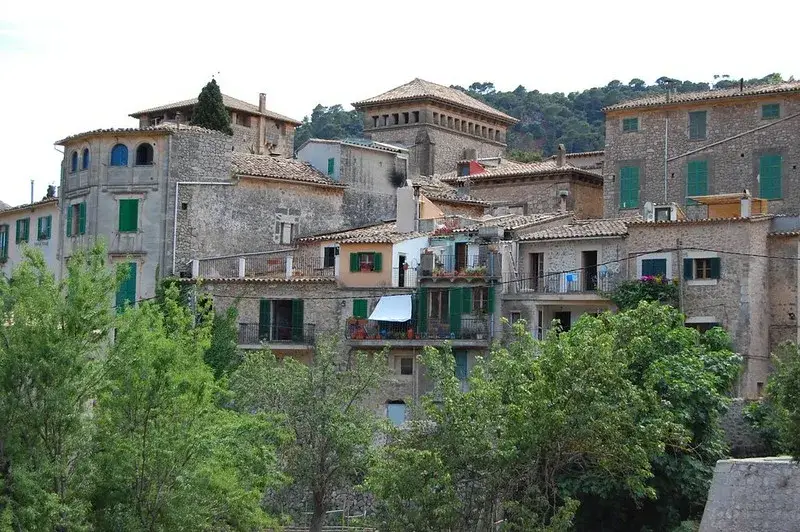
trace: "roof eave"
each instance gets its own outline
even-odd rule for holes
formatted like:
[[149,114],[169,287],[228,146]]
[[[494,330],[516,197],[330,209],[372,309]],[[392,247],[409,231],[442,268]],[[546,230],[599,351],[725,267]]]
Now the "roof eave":
[[259,175],[243,172],[234,171],[233,174],[235,178],[255,179],[282,182],[290,181],[296,183],[330,188],[341,189],[349,187],[345,184],[317,182],[313,181],[294,178],[270,176]]
[[429,100],[456,107],[471,112],[486,116],[506,123],[510,126],[520,122],[520,120],[497,110],[497,114],[470,107],[460,103],[434,96],[409,96],[407,97],[393,98],[377,101],[362,100],[351,104],[356,110],[361,111],[364,107],[386,105],[416,101],[422,101]]

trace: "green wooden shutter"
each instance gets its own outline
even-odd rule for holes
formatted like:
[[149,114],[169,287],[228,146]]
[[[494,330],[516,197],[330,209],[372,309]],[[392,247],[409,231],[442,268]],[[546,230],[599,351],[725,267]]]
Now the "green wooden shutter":
[[271,300],[265,299],[260,299],[258,333],[259,340],[268,341],[270,340],[271,311]]
[[335,160],[334,158],[329,158],[327,164],[327,175],[331,176],[334,174]]
[[685,280],[689,280],[693,279],[693,259],[685,258],[683,261],[683,277]]
[[495,286],[489,286],[488,291],[487,309],[487,313],[494,313],[495,309]]
[[350,253],[350,272],[357,272],[360,270],[359,263],[359,258],[358,253]]
[[0,224],[0,258],[6,259],[8,255],[9,225],[4,224]]
[[15,243],[19,245],[21,238],[21,224],[22,220],[17,220],[15,226]]
[[700,160],[698,161],[691,161],[688,163],[687,174],[687,196],[700,196],[708,194],[708,163],[704,160]]
[[459,337],[461,332],[462,310],[463,297],[462,292],[465,288],[450,288],[449,293],[449,314],[450,333],[457,338]]
[[763,104],[762,107],[762,119],[776,119],[780,117],[780,104]]
[[689,139],[706,139],[706,111],[689,112]]
[[782,157],[778,154],[768,154],[760,157],[759,166],[759,180],[760,186],[759,197],[766,199],[780,199],[782,195],[781,175]]
[[417,303],[418,307],[417,314],[417,332],[422,336],[427,334],[428,314],[428,290],[424,287],[419,287],[417,294]]
[[620,168],[620,209],[626,209],[637,208],[639,201],[639,167],[633,166],[628,166]]
[[462,312],[466,314],[472,312],[473,302],[473,289],[469,287],[462,287]]
[[641,265],[641,274],[644,278],[644,276],[666,276],[666,259],[643,259]]
[[86,204],[87,203],[83,202],[79,204],[79,229],[78,233],[83,236],[86,232]]
[[302,342],[304,339],[304,301],[301,299],[292,299],[292,342]]
[[121,199],[119,202],[119,211],[118,228],[120,232],[134,232],[138,231],[138,199]]
[[46,218],[46,238],[48,241],[51,237],[52,231],[52,215],[48,215]]
[[719,257],[715,257],[710,259],[710,275],[712,279],[720,279],[721,269],[721,261]]
[[43,240],[43,224],[44,218],[40,216],[37,220],[37,228],[36,239],[39,240]]
[[367,318],[368,312],[368,303],[366,299],[353,299],[353,316],[357,318]]
[[67,207],[67,214],[66,233],[67,237],[72,236],[73,218],[73,205],[72,207],[71,205]]
[[373,254],[374,256],[374,264],[373,271],[377,272],[381,272],[382,270],[382,253],[377,252]]
[[128,271],[125,279],[118,289],[116,296],[116,307],[118,312],[122,311],[126,305],[131,305],[135,304],[136,298],[137,272],[137,264],[132,262],[133,263],[128,263]]
[[466,380],[468,375],[468,360],[466,351],[459,350],[454,352],[455,366],[455,376],[460,380]]

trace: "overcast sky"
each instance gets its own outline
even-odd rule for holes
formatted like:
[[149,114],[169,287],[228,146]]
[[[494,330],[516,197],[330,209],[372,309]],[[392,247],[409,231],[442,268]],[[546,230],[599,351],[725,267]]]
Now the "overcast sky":
[[52,143],[68,135],[97,128],[136,126],[127,113],[195,96],[214,74],[224,93],[257,104],[259,91],[267,94],[267,108],[302,120],[316,104],[345,104],[378,94],[417,77],[447,85],[491,80],[499,90],[512,90],[519,85],[545,92],[569,92],[638,77],[650,83],[662,75],[695,81],[710,81],[715,73],[748,78],[779,72],[785,76],[800,73],[795,25],[800,8],[792,1],[762,0],[746,9],[718,1],[579,1],[565,2],[400,0],[392,3],[350,0],[327,1],[189,2],[138,0],[132,3],[94,2],[0,2],[0,200],[13,205],[29,202],[31,178],[35,180],[36,200],[42,198],[49,183],[58,184],[60,157]]

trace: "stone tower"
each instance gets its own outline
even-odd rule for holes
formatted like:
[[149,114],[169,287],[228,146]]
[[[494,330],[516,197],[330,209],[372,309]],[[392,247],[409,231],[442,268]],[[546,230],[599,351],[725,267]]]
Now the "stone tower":
[[410,82],[377,96],[353,103],[354,107],[364,114],[364,134],[373,140],[403,146],[409,150],[409,172],[411,176],[439,174],[454,171],[459,160],[502,156],[505,152],[507,128],[519,121],[469,96],[462,91],[416,78]]

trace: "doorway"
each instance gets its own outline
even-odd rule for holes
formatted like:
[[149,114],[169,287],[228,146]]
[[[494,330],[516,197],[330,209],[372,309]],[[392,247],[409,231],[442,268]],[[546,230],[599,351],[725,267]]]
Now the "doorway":
[[455,243],[455,271],[462,271],[468,267],[468,263],[467,252],[468,248],[466,243]]
[[591,251],[582,251],[583,290],[585,291],[597,291],[598,271],[598,265],[597,260],[598,252],[595,250]]
[[544,253],[530,253],[530,268],[529,289],[536,291],[543,290],[544,278]]
[[569,331],[571,327],[571,312],[566,311],[553,312],[553,319],[559,321],[561,330],[565,332]]
[[405,270],[407,265],[406,260],[406,255],[399,255],[398,268],[398,287],[405,287]]

